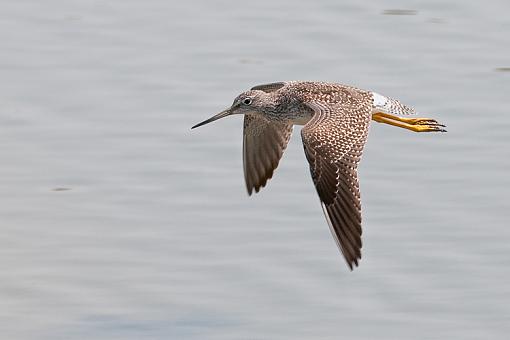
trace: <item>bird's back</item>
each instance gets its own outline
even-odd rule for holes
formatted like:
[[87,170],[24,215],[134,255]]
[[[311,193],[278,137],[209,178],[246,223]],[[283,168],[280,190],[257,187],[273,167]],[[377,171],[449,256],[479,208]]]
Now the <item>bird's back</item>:
[[372,97],[371,92],[354,87],[341,84],[321,82],[299,81],[290,81],[278,91],[284,96],[293,96],[304,102],[309,102],[318,101],[327,104],[339,104],[347,106],[354,106],[363,105],[368,103],[372,103]]

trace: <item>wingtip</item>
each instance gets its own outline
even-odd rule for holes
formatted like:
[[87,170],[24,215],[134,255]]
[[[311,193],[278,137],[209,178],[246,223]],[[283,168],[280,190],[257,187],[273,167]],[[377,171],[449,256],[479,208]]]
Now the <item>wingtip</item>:
[[352,259],[348,260],[346,259],[347,264],[351,272],[356,268],[359,266],[359,261],[357,261],[361,259],[361,257],[359,257]]
[[257,193],[264,187],[265,183],[262,185],[257,185],[251,186],[247,184],[246,188],[249,196],[250,196],[255,193]]
[[246,188],[248,196],[251,196],[253,193],[253,187],[247,183],[246,184]]

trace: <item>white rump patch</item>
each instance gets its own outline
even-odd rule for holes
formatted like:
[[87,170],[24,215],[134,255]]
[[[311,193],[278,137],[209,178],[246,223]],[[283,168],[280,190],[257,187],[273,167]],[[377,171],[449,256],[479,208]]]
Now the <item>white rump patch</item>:
[[384,107],[388,101],[388,98],[379,94],[375,92],[372,92],[374,104],[373,103],[374,107]]

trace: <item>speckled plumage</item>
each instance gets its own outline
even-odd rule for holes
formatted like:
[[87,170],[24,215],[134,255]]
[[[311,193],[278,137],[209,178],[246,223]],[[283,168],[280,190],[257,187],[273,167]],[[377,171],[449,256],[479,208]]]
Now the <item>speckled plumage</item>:
[[[367,137],[369,125],[374,113],[379,112],[387,116],[395,114],[413,114],[414,110],[393,99],[346,85],[318,82],[290,81],[259,85],[239,95],[234,101],[231,108],[195,126],[199,126],[231,114],[244,114],[243,162],[246,185],[250,195],[264,187],[278,165],[292,133],[293,125],[305,125],[300,132],[306,157],[309,163],[312,178],[321,202],[328,224],[337,244],[351,269],[361,257],[361,220],[361,201],[357,169]],[[415,124],[390,124],[399,126],[404,125],[417,124],[421,126],[419,131],[443,131],[435,120],[418,120]],[[433,124],[423,130],[424,122]]]

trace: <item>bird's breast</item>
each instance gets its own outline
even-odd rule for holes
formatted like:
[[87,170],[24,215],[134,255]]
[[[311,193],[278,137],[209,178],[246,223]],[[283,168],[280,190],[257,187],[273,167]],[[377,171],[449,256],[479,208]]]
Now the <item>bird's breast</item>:
[[289,102],[279,108],[279,116],[291,121],[295,125],[303,125],[307,124],[310,119],[312,118],[313,114],[313,110],[295,98]]

